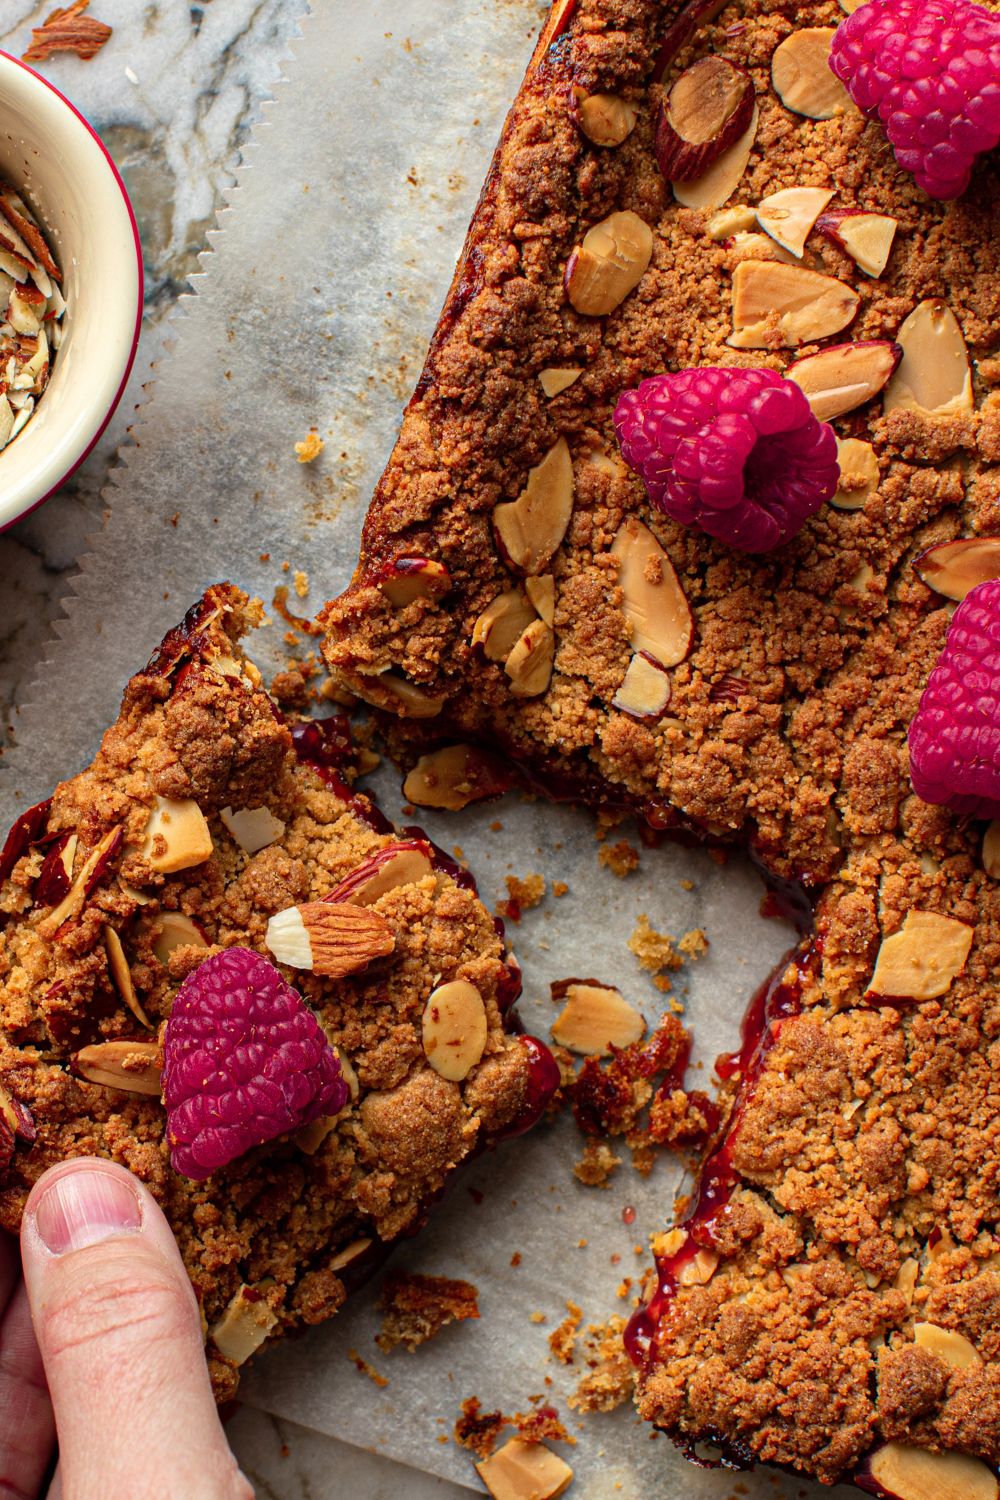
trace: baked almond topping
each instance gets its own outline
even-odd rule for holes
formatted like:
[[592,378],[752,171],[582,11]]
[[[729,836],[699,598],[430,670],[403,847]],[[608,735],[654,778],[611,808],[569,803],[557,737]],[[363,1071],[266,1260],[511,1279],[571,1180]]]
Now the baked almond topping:
[[329,1262],[329,1268],[335,1272],[344,1269],[363,1255],[373,1243],[372,1239],[362,1237],[351,1242],[336,1254]]
[[583,372],[582,367],[550,367],[539,372],[538,379],[545,396],[550,399],[561,393],[573,385]]
[[982,849],[982,859],[985,872],[993,879],[1000,879],[1000,820],[993,819],[989,824],[984,835]]
[[573,1469],[542,1443],[530,1443],[515,1436],[489,1457],[474,1466],[494,1500],[554,1500],[567,1489],[573,1478]]
[[235,811],[229,806],[220,812],[220,819],[236,841],[246,853],[252,855],[281,838],[285,831],[285,824],[265,807]]
[[201,864],[212,855],[213,848],[209,825],[195,799],[172,799],[156,796],[147,824],[141,854],[156,873],[175,873]]
[[498,595],[477,618],[473,631],[472,644],[480,646],[488,659],[497,662],[505,661],[516,642],[537,616],[537,610],[520,589],[510,589]]
[[852,258],[861,270],[873,278],[881,277],[888,260],[898,223],[892,216],[854,209],[843,209],[826,212],[817,221],[816,228]]
[[612,1047],[625,1047],[639,1040],[646,1030],[644,1018],[615,988],[578,981],[565,986],[565,1006],[550,1030],[554,1041],[583,1056],[610,1056]]
[[886,413],[898,410],[914,411],[929,416],[969,415],[974,407],[968,352],[962,330],[952,310],[941,299],[930,299],[920,302],[903,322],[895,338],[903,351],[902,359],[885,392],[884,409]]
[[435,560],[413,557],[399,557],[389,566],[384,576],[379,579],[378,587],[393,606],[401,608],[419,598],[426,599],[438,598],[447,593],[451,585],[451,577],[445,565]]
[[186,946],[208,947],[207,942],[202,932],[191,918],[182,913],[171,911],[160,912],[157,921],[159,930],[153,942],[153,951],[160,962],[166,965],[172,952],[179,947]]
[[231,1300],[223,1315],[209,1330],[211,1341],[221,1355],[239,1365],[245,1362],[263,1343],[279,1322],[278,1316],[267,1303],[261,1289],[244,1284]]
[[843,329],[856,315],[860,299],[852,289],[835,278],[800,267],[786,265],[778,261],[748,260],[737,265],[733,274],[733,333],[726,342],[737,348],[765,348],[780,345],[792,347],[827,337]]
[[1000,577],[1000,537],[975,537],[958,539],[938,544],[919,555],[914,562],[915,570],[927,586],[949,599],[960,601],[978,584]]
[[862,341],[831,347],[796,361],[784,373],[805,392],[815,416],[823,422],[851,411],[871,399],[884,387],[899,363],[902,352],[898,344],[888,341]]
[[713,241],[725,240],[739,233],[753,230],[757,223],[756,210],[746,205],[733,205],[732,207],[721,209],[710,217],[706,225],[706,232]]
[[603,147],[615,147],[621,144],[633,130],[638,118],[637,107],[614,93],[595,93],[578,99],[576,107],[576,117],[582,132],[593,144]]
[[975,1347],[966,1337],[954,1330],[944,1328],[930,1322],[915,1322],[913,1326],[914,1341],[917,1346],[932,1354],[953,1368],[970,1368],[982,1364],[981,1356]]
[[727,148],[701,176],[689,182],[676,182],[672,183],[675,200],[683,206],[705,210],[720,209],[736,190],[743,178],[756,137],[759,113],[755,105],[748,125],[743,134]]
[[270,917],[265,934],[265,944],[279,962],[330,978],[341,978],[364,969],[374,960],[391,954],[395,947],[395,934],[385,918],[367,907],[346,902],[314,901],[286,909]]
[[539,464],[530,470],[526,486],[516,501],[497,504],[493,513],[494,527],[503,556],[519,571],[528,575],[542,573],[563,539],[572,513],[574,490],[573,465],[567,441],[561,436]]
[[837,509],[851,511],[861,509],[878,487],[880,476],[879,463],[873,447],[870,443],[857,439],[838,439],[838,462],[840,477],[838,488],[829,503]]
[[161,1093],[162,1050],[156,1042],[115,1040],[86,1046],[78,1051],[73,1059],[75,1070],[80,1076],[92,1083],[158,1098]]
[[875,1452],[869,1462],[870,1473],[885,1494],[899,1500],[998,1500],[998,1482],[991,1470],[979,1459],[952,1450],[936,1453],[926,1449],[891,1441]]
[[404,779],[403,796],[413,805],[458,811],[470,804],[500,794],[509,788],[510,778],[497,758],[467,743],[443,747],[420,757]]
[[649,264],[653,247],[653,234],[648,225],[631,210],[623,210],[612,214],[588,231],[581,244],[571,254],[567,263],[564,280],[567,297],[573,307],[583,315],[597,317],[612,313],[639,283]]
[[720,1261],[720,1257],[717,1253],[706,1248],[699,1248],[691,1259],[686,1261],[679,1269],[677,1275],[678,1284],[687,1286],[707,1284],[713,1277]]
[[329,902],[351,902],[357,905],[369,905],[394,889],[417,882],[433,874],[429,846],[419,841],[389,843],[366,859],[345,877],[325,899]]
[[745,72],[721,56],[710,54],[693,63],[674,82],[659,118],[656,141],[656,151],[659,167],[668,181],[692,181],[702,176],[724,151],[744,134],[750,122],[754,106],[754,92],[751,80]]
[[671,698],[671,680],[664,668],[650,657],[640,652],[632,657],[624,678],[612,701],[612,706],[638,719],[657,718],[666,710]]
[[555,644],[554,631],[540,618],[533,621],[523,633],[513,647],[504,665],[504,670],[510,681],[512,694],[522,697],[533,697],[545,692],[549,685],[553,668]]
[[833,196],[833,190],[814,187],[792,187],[775,192],[761,201],[757,208],[756,217],[760,226],[776,243],[800,259],[804,251],[806,241],[820,214]]
[[525,592],[530,602],[540,618],[550,627],[554,625],[555,601],[555,580],[553,575],[547,574],[526,578],[525,583]]
[[152,1031],[152,1025],[137,996],[128,963],[121,940],[116,930],[109,925],[104,925],[104,940],[110,974],[115,987],[122,1001],[143,1026]]
[[416,685],[403,676],[391,671],[387,671],[378,675],[373,679],[393,700],[398,711],[402,716],[420,719],[434,717],[441,712],[445,701],[444,697],[433,693]]
[[664,667],[676,666],[688,655],[694,632],[693,616],[670,559],[647,526],[631,517],[618,530],[611,551],[619,561],[618,582],[623,594],[622,607],[631,628],[630,639],[634,651],[647,653]]
[[935,912],[911,910],[907,913],[901,929],[882,941],[868,993],[922,1001],[944,995],[964,967],[972,944],[973,928],[968,924]]
[[772,84],[783,104],[792,112],[817,120],[830,119],[853,107],[846,91],[829,67],[830,49],[836,27],[817,27],[794,30],[776,49],[772,57]]
[[64,922],[78,913],[90,892],[101,878],[103,871],[123,843],[123,829],[117,826],[104,835],[86,859],[66,896],[38,925],[39,932],[45,936],[52,936]]
[[469,981],[455,980],[438,987],[431,993],[424,1010],[422,1024],[423,1049],[430,1066],[441,1076],[450,1081],[461,1082],[481,1059],[486,1045],[488,1030],[485,1006],[480,992]]

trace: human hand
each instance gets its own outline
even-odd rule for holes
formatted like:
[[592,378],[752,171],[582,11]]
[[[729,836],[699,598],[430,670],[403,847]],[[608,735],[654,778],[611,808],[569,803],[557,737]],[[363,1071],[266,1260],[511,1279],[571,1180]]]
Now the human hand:
[[253,1491],[240,1472],[221,1429],[208,1378],[197,1304],[168,1223],[148,1191],[125,1169],[105,1160],[79,1159],[57,1165],[42,1176],[27,1201],[21,1232],[22,1281],[18,1280],[17,1245],[6,1238],[0,1246],[0,1500],[35,1500],[43,1485],[56,1440],[60,1459],[48,1500],[252,1500]]

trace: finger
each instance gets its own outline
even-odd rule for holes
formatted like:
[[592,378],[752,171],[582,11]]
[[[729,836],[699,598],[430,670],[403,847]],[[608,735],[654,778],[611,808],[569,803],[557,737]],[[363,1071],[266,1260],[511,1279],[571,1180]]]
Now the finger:
[[239,1473],[218,1420],[207,1373],[197,1305],[170,1229],[152,1197],[125,1169],[106,1161],[80,1159],[55,1166],[38,1181],[29,1198],[22,1227],[22,1253],[26,1285],[55,1415],[60,1451],[61,1489],[66,1500],[141,1500],[145,1497],[197,1497],[206,1500],[251,1500],[252,1491]]
[[32,1500],[39,1491],[51,1457],[54,1440],[54,1423],[41,1358],[34,1334],[26,1291],[23,1284],[18,1286],[0,1323],[0,1500]]

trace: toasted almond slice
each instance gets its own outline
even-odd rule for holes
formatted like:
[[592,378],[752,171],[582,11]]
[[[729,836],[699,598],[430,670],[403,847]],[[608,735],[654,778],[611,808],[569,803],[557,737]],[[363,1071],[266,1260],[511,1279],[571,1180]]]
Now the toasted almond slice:
[[494,1500],[554,1500],[567,1489],[573,1478],[573,1469],[542,1443],[529,1443],[520,1438],[512,1438],[489,1457],[474,1466]]
[[505,661],[519,638],[536,617],[536,609],[519,589],[511,589],[497,596],[477,618],[472,635],[472,645],[481,645],[484,653],[488,659],[497,662]]
[[278,1323],[278,1316],[270,1307],[258,1289],[244,1284],[231,1300],[222,1316],[209,1330],[211,1340],[220,1355],[240,1366],[262,1345]]
[[580,98],[576,106],[576,117],[582,132],[593,144],[603,147],[616,147],[624,141],[634,128],[638,118],[638,111],[635,105],[615,94],[609,93],[597,93]]
[[421,881],[434,873],[429,844],[417,840],[389,843],[364,860],[341,881],[324,899],[331,902],[348,901],[357,905],[370,905],[392,890]]
[[285,831],[285,823],[270,812],[268,808],[262,806],[257,808],[234,811],[232,807],[225,807],[220,814],[220,819],[236,841],[247,854],[253,855],[282,837]]
[[444,706],[445,698],[418,686],[406,678],[391,671],[387,671],[378,675],[375,680],[388,693],[398,706],[401,716],[419,719],[434,717],[439,714]]
[[154,1029],[136,993],[127,958],[118,933],[114,928],[106,924],[104,928],[104,940],[110,974],[115,988],[123,1002],[144,1027],[149,1030]]
[[314,1156],[336,1127],[338,1116],[322,1115],[294,1132],[291,1138],[296,1147],[307,1156]]
[[671,561],[649,528],[633,517],[623,523],[616,534],[611,551],[619,560],[618,582],[623,594],[622,608],[631,627],[631,644],[636,653],[646,652],[664,667],[675,666],[684,660],[690,650],[694,632],[693,616]]
[[833,26],[795,29],[776,49],[772,57],[771,75],[773,87],[784,105],[793,112],[815,120],[825,120],[844,113],[853,106],[843,85],[830,69],[829,62],[831,44],[836,30]]
[[566,296],[576,311],[586,316],[604,316],[613,312],[638,285],[650,262],[653,246],[653,234],[648,225],[630,209],[612,214],[589,230],[580,245],[574,249],[567,262],[564,278]]
[[385,918],[366,906],[343,902],[313,901],[283,910],[270,918],[263,941],[278,961],[292,967],[311,971],[329,978],[341,978],[360,971],[376,959],[392,953],[395,947],[395,934]]
[[403,794],[407,801],[418,806],[458,811],[475,802],[500,795],[510,787],[511,779],[498,759],[470,744],[457,744],[444,747],[421,756],[406,776],[403,785]]
[[919,1276],[920,1267],[918,1261],[912,1257],[908,1257],[902,1263],[894,1279],[894,1288],[902,1292],[906,1298],[908,1305],[912,1306],[914,1290]]
[[734,205],[729,208],[721,209],[710,217],[706,225],[706,232],[712,241],[720,241],[753,229],[757,222],[755,209],[746,205]]
[[914,1322],[913,1329],[915,1344],[954,1368],[969,1368],[982,1365],[982,1359],[977,1349],[966,1337],[954,1330],[944,1328],[930,1322]]
[[840,476],[838,488],[829,503],[839,510],[853,511],[860,509],[877,489],[880,479],[880,468],[874,448],[870,443],[852,438],[838,440],[838,463]]
[[802,257],[807,239],[820,214],[833,196],[833,191],[816,187],[792,187],[772,193],[761,201],[756,212],[757,220],[763,230],[781,246],[797,257]]
[[839,7],[847,14],[852,14],[861,4],[865,3],[865,0],[838,0]]
[[679,1267],[677,1275],[677,1284],[686,1286],[705,1285],[712,1279],[720,1262],[720,1256],[715,1252],[706,1248],[699,1248],[692,1257]]
[[129,1092],[156,1097],[160,1097],[162,1056],[160,1047],[156,1042],[115,1040],[86,1046],[77,1053],[73,1060],[76,1071],[89,1082]]
[[724,57],[711,53],[690,64],[674,82],[659,114],[655,146],[659,167],[668,181],[692,181],[701,177],[726,149],[747,130],[754,108],[754,87],[748,74]]
[[539,382],[546,397],[551,399],[571,387],[583,372],[582,367],[551,367],[540,371],[538,376]]
[[889,380],[901,357],[901,350],[897,344],[886,341],[859,341],[830,347],[792,363],[784,374],[797,383],[807,396],[814,415],[821,421],[830,420],[862,405],[878,393]]
[[522,697],[534,697],[546,692],[551,678],[554,660],[555,638],[553,630],[541,619],[536,619],[523,633],[513,647],[504,665],[504,671],[510,680],[512,694]]
[[612,701],[612,706],[637,719],[659,718],[670,703],[672,689],[670,677],[660,663],[640,652],[632,657],[624,678]]
[[886,266],[899,222],[891,216],[860,210],[846,209],[831,211],[822,215],[817,222],[817,229],[850,256],[863,272],[874,278],[880,277]]
[[934,912],[913,910],[906,913],[902,928],[882,941],[868,993],[922,1001],[944,995],[966,963],[973,939],[973,928],[966,923]]
[[197,802],[192,798],[174,799],[156,796],[147,824],[141,852],[151,868],[158,873],[174,873],[201,864],[211,856],[213,847],[208,824]]
[[378,587],[393,607],[402,607],[419,598],[438,598],[447,593],[451,585],[451,578],[448,570],[442,562],[426,558],[401,556],[395,559],[379,582]]
[[897,1500],[998,1500],[998,1482],[992,1471],[980,1460],[952,1450],[939,1453],[897,1442],[889,1442],[876,1451],[868,1462],[870,1474],[886,1495]]
[[915,571],[928,586],[949,599],[960,601],[978,584],[1000,577],[1000,537],[975,537],[957,539],[935,545],[918,556],[914,562]]
[[18,1138],[28,1144],[33,1143],[37,1137],[37,1129],[30,1109],[7,1087],[0,1083],[0,1124],[5,1125],[11,1140]]
[[616,988],[574,981],[566,987],[564,1008],[551,1028],[553,1039],[559,1044],[583,1056],[610,1056],[613,1047],[621,1048],[638,1041],[645,1034],[646,1024],[640,1012],[626,1000]]
[[371,1238],[362,1237],[351,1242],[335,1255],[329,1262],[330,1269],[337,1272],[347,1267],[362,1256],[369,1249],[373,1242]]
[[458,1082],[464,1080],[483,1055],[488,1037],[486,1010],[481,994],[473,984],[464,980],[454,980],[436,988],[428,998],[422,1018],[422,1036],[424,1052],[432,1068],[445,1079]]
[[530,470],[526,486],[516,501],[496,505],[493,514],[494,527],[503,555],[515,568],[527,575],[541,573],[563,540],[572,512],[574,493],[574,481],[571,454],[565,438],[560,437],[539,464]]
[[932,416],[968,415],[973,411],[972,382],[966,343],[955,315],[945,302],[936,298],[922,301],[905,319],[896,336],[903,352],[902,359],[884,395],[884,411],[888,413],[898,409],[909,410]]
[[106,833],[88,856],[65,897],[38,925],[38,932],[46,937],[52,936],[64,922],[78,913],[91,891],[103,876],[105,869],[122,845],[124,837],[123,829],[119,826]]
[[993,819],[989,824],[984,835],[982,849],[982,859],[985,872],[991,878],[1000,880],[1000,820]]
[[555,580],[553,575],[546,574],[526,578],[525,583],[525,593],[539,616],[550,627],[554,625],[555,600]]
[[160,912],[158,919],[159,931],[153,942],[153,952],[161,963],[166,964],[172,952],[182,946],[208,947],[207,941],[201,931],[191,918],[182,913],[173,911]]
[[804,268],[770,260],[746,260],[737,265],[733,274],[733,333],[726,342],[736,348],[766,348],[773,343],[776,333],[785,347],[817,341],[841,330],[855,317],[860,301],[857,293],[837,279]]
[[690,182],[676,182],[672,184],[675,200],[683,206],[704,210],[720,209],[736,190],[743,178],[756,137],[759,113],[755,105],[748,127],[742,136],[724,151],[702,176]]
[[756,230],[751,232],[740,231],[733,235],[729,248],[731,261],[733,265],[742,260],[774,260],[793,265],[799,263],[794,255],[780,246],[769,235]]

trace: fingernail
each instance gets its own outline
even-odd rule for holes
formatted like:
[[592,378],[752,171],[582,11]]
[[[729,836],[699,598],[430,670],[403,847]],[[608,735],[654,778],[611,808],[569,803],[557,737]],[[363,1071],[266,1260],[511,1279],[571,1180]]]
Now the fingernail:
[[112,1172],[80,1169],[57,1177],[44,1189],[33,1207],[35,1225],[38,1235],[51,1253],[61,1255],[114,1237],[137,1232],[143,1225],[140,1199],[130,1183]]

